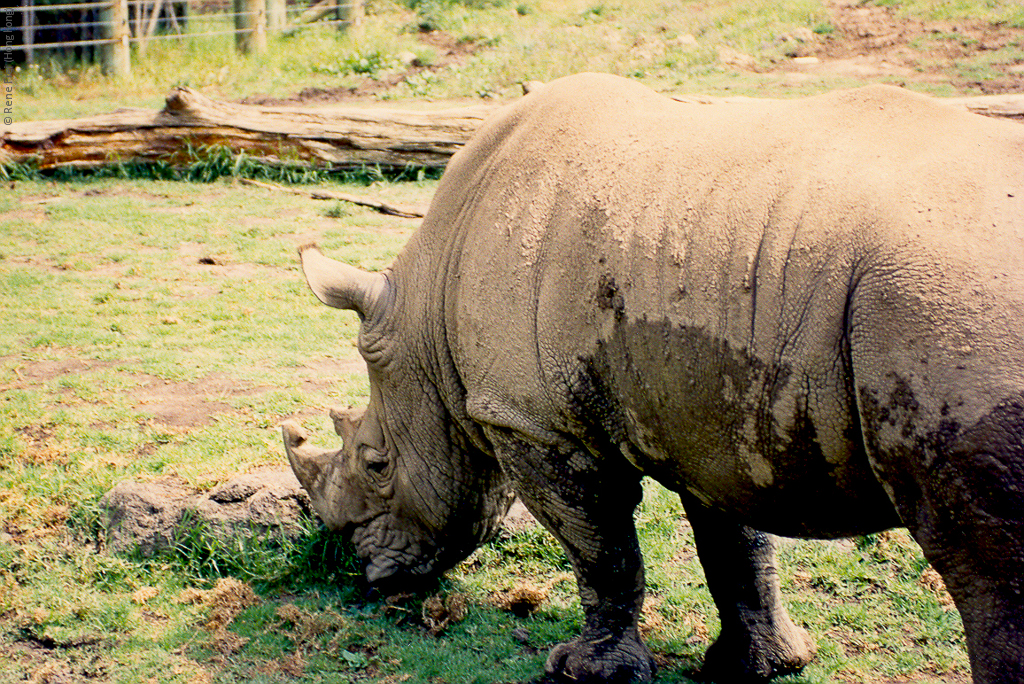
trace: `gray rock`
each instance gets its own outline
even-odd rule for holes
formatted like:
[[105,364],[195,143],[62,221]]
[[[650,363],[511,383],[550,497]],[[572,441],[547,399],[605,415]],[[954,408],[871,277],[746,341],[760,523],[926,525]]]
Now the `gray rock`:
[[107,545],[117,553],[125,553],[137,549],[144,556],[151,556],[160,550],[170,547],[180,524],[184,511],[184,504],[193,493],[181,482],[170,477],[159,481],[147,482],[125,481],[118,484],[101,499],[101,505],[105,513]]
[[197,492],[178,479],[167,478],[151,482],[123,481],[100,499],[105,515],[107,546],[116,553],[138,552],[147,557],[172,547],[175,541],[197,527],[225,542],[240,538],[271,536],[295,538],[302,535],[313,516],[308,498],[289,468],[265,468],[239,475],[207,492]]
[[308,497],[290,469],[265,468],[254,472],[237,476],[192,500],[190,508],[211,533],[224,540],[246,535],[267,535],[295,537],[302,533],[304,521],[309,519],[312,514]]

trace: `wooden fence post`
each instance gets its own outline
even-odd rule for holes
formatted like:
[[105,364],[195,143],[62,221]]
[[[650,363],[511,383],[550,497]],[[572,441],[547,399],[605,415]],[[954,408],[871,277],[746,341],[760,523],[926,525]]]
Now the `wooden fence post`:
[[360,23],[363,16],[363,0],[337,0],[338,4],[338,19],[342,22],[340,25],[343,29]]
[[130,59],[128,13],[128,7],[127,0],[111,0],[110,4],[102,9],[100,13],[101,27],[103,38],[110,41],[102,46],[102,65],[104,73],[111,76],[120,77],[126,77],[130,75]]
[[287,5],[286,0],[267,0],[267,27],[268,33],[276,34],[282,32],[287,23]]
[[266,0],[234,0],[233,5],[235,14],[236,44],[237,50],[244,54],[252,53],[263,54],[267,49],[266,31],[267,23]]
[[22,20],[22,31],[23,37],[22,44],[24,48],[26,64],[33,64],[35,60],[34,55],[35,21],[35,14],[32,0],[21,0],[21,5],[23,9]]

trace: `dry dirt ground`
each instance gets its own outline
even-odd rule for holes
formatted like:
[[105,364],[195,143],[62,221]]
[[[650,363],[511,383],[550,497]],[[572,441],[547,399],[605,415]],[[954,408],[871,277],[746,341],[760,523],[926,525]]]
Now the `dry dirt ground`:
[[[1015,44],[1024,47],[1024,29],[992,24],[982,20],[926,21],[903,17],[892,7],[863,6],[856,0],[839,0],[830,5],[832,32],[819,35],[807,30],[797,35],[781,37],[789,43],[784,50],[789,58],[767,66],[741,54],[738,59],[722,58],[727,65],[744,70],[788,75],[794,85],[811,76],[834,76],[868,80],[881,78],[899,83],[947,83],[964,94],[998,94],[1024,91],[1024,57],[1013,63],[993,63],[988,66],[994,73],[983,78],[963,66],[971,61],[984,61],[984,55]],[[345,100],[374,98],[422,71],[438,71],[464,63],[478,48],[476,44],[459,41],[440,30],[420,33],[419,40],[436,48],[439,58],[430,66],[413,63],[405,71],[391,74],[378,80],[368,79],[358,87],[308,88],[290,97],[278,98],[257,94],[242,101],[248,105],[323,104]]]
[[476,51],[477,46],[470,42],[461,42],[443,31],[424,31],[419,34],[419,41],[435,48],[438,55],[437,61],[428,66],[415,61],[404,71],[388,74],[378,79],[367,79],[357,87],[306,88],[291,97],[278,98],[257,94],[244,99],[241,103],[265,106],[276,106],[302,104],[317,105],[352,99],[373,98],[412,77],[425,71],[437,71],[462,64]]
[[805,56],[816,57],[820,63],[806,66],[806,70],[858,77],[896,76],[909,82],[949,82],[958,90],[992,94],[1024,91],[1024,59],[1012,64],[993,64],[992,69],[999,74],[996,78],[980,79],[950,73],[958,62],[1014,44],[1024,45],[1024,29],[1007,27],[976,20],[940,21],[927,22],[900,17],[894,8],[872,6],[863,7],[854,2],[838,2],[831,7],[833,32],[807,45]]
[[[270,389],[247,386],[225,375],[214,374],[196,381],[173,382],[147,374],[132,374],[133,379],[139,382],[132,392],[135,407],[153,416],[152,423],[182,431],[211,424],[217,415],[233,409],[223,399],[236,396],[250,396]],[[19,380],[0,389],[31,389],[55,379],[83,375],[105,367],[129,364],[73,359],[59,360],[25,361],[15,370]],[[296,374],[305,389],[322,388],[330,385],[330,379],[345,374],[366,372],[361,360],[343,360],[325,359],[297,369]],[[29,446],[29,457],[45,459],[43,454],[33,455],[46,450],[46,446],[52,439],[52,426],[43,425],[24,428],[19,431]]]

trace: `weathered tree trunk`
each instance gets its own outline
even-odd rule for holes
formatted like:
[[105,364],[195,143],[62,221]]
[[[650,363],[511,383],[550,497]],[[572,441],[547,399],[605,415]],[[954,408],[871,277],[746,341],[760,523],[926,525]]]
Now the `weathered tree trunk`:
[[80,119],[15,123],[5,130],[0,141],[0,163],[34,163],[44,170],[59,167],[94,167],[131,160],[162,160],[179,166],[195,160],[194,150],[216,145],[273,162],[297,161],[343,167],[358,167],[362,165],[443,167],[454,152],[464,144],[496,105],[484,105],[440,111],[408,111],[351,108],[265,107],[217,102],[185,87],[172,90],[162,111],[128,109]]
[[[163,111],[131,109],[79,119],[15,123],[5,130],[0,141],[0,164],[34,163],[44,170],[60,167],[94,167],[125,161],[162,160],[179,166],[195,161],[195,150],[207,147],[222,147],[272,162],[300,162],[352,168],[364,165],[443,167],[453,153],[469,140],[485,118],[501,105],[483,105],[438,111],[408,111],[352,108],[264,107],[214,101],[188,88],[177,88],[170,92]],[[1024,94],[950,99],[946,103],[985,115],[1024,120]],[[679,97],[684,102],[706,105],[726,105],[735,98]]]

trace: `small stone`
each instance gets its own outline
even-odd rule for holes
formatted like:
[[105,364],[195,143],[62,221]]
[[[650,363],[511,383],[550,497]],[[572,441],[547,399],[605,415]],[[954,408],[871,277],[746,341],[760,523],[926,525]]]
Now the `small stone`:
[[524,645],[529,643],[529,633],[527,629],[523,627],[515,627],[511,632],[511,637],[516,641]]
[[679,37],[673,42],[677,45],[681,47],[696,47],[698,43],[697,39],[691,34],[686,34]]
[[799,27],[792,32],[791,36],[797,40],[805,43],[814,41],[817,35],[810,29],[806,27]]
[[750,71],[756,71],[758,66],[757,61],[752,57],[727,46],[719,46],[718,51],[719,61],[723,64],[736,67],[743,70]]

